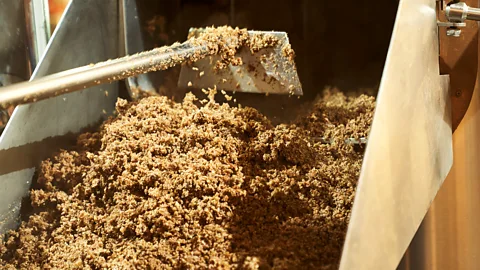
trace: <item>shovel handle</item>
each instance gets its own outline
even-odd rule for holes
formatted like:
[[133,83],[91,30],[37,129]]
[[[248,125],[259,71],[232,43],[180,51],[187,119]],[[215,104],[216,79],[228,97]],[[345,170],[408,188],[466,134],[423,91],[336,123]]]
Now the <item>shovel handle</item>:
[[163,47],[129,56],[76,68],[32,80],[33,81],[19,83],[0,88],[0,107],[6,108],[22,104],[34,102],[84,89],[92,86],[109,83],[142,74],[167,69],[190,59],[200,59],[210,55],[207,46],[193,46],[189,41],[179,44],[175,44],[169,47]]

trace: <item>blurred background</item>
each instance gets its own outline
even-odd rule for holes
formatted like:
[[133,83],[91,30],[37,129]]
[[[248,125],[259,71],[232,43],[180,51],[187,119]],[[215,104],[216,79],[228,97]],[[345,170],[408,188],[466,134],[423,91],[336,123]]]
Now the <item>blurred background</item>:
[[67,5],[70,0],[49,0],[48,2],[49,6],[50,18],[51,31],[53,32],[60,19],[63,12]]

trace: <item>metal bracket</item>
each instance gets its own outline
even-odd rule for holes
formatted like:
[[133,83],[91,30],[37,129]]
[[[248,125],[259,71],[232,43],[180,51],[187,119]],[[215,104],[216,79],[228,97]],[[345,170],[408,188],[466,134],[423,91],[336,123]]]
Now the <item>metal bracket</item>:
[[445,7],[443,1],[440,1],[441,8],[445,10],[445,17],[448,22],[442,22],[438,21],[438,27],[448,27],[446,32],[447,36],[459,37],[461,33],[461,27],[466,27],[466,20],[480,21],[480,9],[471,7],[464,2],[455,2],[449,3]]
[[[439,0],[436,7],[439,44],[440,70],[440,75],[450,75],[450,86],[452,129],[455,130],[462,120],[469,106],[477,78],[478,64],[478,24],[474,22],[475,14],[476,9],[468,8],[464,6],[479,6],[480,0],[464,0],[464,3],[453,3],[450,1]],[[465,9],[469,16],[462,16]]]
[[437,21],[438,28],[439,27],[445,27],[447,28],[446,33],[447,36],[459,37],[461,34],[461,29],[458,28],[461,28],[466,27],[466,23],[462,22],[445,22]]

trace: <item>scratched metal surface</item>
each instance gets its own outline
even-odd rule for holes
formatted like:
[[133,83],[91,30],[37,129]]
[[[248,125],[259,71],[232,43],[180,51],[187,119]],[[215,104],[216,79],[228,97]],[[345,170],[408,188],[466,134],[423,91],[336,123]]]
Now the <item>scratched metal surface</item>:
[[[85,91],[77,92],[26,105],[17,106],[0,139],[0,233],[15,227],[18,223],[22,198],[28,195],[28,191],[35,168],[38,162],[69,141],[61,136],[71,133],[77,132],[100,121],[113,111],[118,91],[117,83],[89,88]],[[119,35],[118,24],[118,1],[72,0],[67,8],[67,11],[53,34],[43,57],[33,74],[33,78],[100,61],[118,57]]]
[[343,252],[340,269],[392,269],[396,268],[426,213],[432,201],[452,166],[452,137],[450,99],[448,92],[448,76],[439,76],[438,43],[438,31],[436,21],[435,0],[402,0],[399,4],[395,25],[378,95],[376,110],[368,142]]

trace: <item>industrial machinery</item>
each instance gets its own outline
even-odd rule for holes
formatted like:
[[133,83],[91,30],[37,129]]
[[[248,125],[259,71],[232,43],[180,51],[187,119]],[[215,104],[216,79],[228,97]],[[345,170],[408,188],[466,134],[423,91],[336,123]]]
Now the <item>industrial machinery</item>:
[[[475,211],[479,210],[478,183],[480,152],[474,141],[480,133],[478,85],[478,25],[474,20],[480,19],[478,0],[461,3],[427,0],[378,1],[375,6],[378,10],[365,8],[371,1],[350,1],[347,9],[329,1],[190,1],[72,0],[45,48],[38,44],[25,62],[41,57],[37,65],[31,66],[33,79],[69,69],[136,53],[184,39],[190,27],[226,24],[254,29],[280,29],[288,33],[292,45],[298,54],[296,61],[303,89],[318,89],[325,85],[336,85],[343,89],[375,86],[376,81],[381,81],[377,95],[377,106],[368,142],[343,252],[340,269],[475,269],[480,252]],[[22,199],[28,192],[36,164],[57,149],[70,143],[71,135],[104,120],[113,110],[116,98],[134,94],[138,88],[148,92],[160,88],[160,95],[181,96],[184,92],[168,92],[176,84],[180,69],[147,73],[121,82],[93,86],[84,90],[16,107],[0,139],[0,233],[17,226]],[[290,117],[289,108],[300,105],[302,100],[281,96],[256,96],[246,94],[237,96],[243,104],[257,107],[267,114],[286,119]],[[37,17],[33,32],[24,36],[41,44],[47,19]],[[41,14],[43,1],[31,0],[33,9],[25,18],[11,23],[30,22],[30,14]],[[155,38],[143,23],[148,17],[157,26]],[[29,68],[22,67],[23,81],[30,77]],[[315,97],[316,91],[304,91],[305,99]],[[11,5],[12,1],[0,1],[0,5]],[[272,4],[277,10],[271,13]]]
[[448,74],[450,78],[450,90],[453,136],[453,164],[449,172],[401,262],[399,269],[477,269],[480,252],[477,215],[480,205],[478,193],[478,180],[479,170],[477,165],[479,161],[478,146],[475,140],[480,132],[477,112],[479,106],[478,73],[478,18],[480,3],[477,1],[437,1],[437,17],[439,24],[438,39],[439,43],[440,69],[441,74]]

